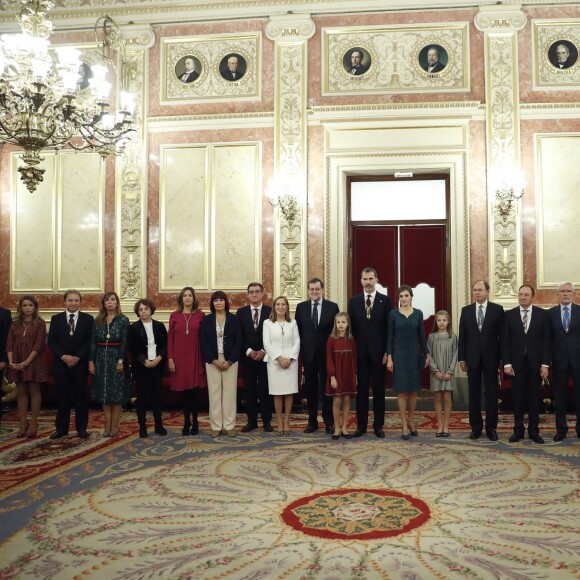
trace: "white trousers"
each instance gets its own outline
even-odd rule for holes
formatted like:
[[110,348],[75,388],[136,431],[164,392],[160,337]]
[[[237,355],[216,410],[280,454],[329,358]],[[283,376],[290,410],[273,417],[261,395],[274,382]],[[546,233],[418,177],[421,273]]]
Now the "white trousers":
[[[238,362],[236,362],[226,371],[221,371],[211,364],[206,364],[206,372],[208,384],[209,410],[210,425],[212,431],[230,430],[235,428],[236,420],[236,413]],[[225,360],[221,354],[219,360]]]

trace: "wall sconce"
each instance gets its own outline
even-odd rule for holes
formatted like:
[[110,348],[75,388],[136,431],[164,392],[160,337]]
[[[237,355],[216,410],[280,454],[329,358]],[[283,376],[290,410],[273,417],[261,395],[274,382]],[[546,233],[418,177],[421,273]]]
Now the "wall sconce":
[[506,219],[509,215],[511,211],[513,203],[522,198],[525,192],[525,188],[527,184],[523,173],[520,169],[507,163],[500,163],[493,169],[492,178],[493,189],[495,192],[498,210],[502,218]]
[[284,218],[287,222],[292,223],[296,219],[300,209],[300,195],[301,185],[298,179],[296,172],[288,171],[283,171],[276,174],[274,178],[271,180],[266,192],[268,202],[274,207],[279,207]]

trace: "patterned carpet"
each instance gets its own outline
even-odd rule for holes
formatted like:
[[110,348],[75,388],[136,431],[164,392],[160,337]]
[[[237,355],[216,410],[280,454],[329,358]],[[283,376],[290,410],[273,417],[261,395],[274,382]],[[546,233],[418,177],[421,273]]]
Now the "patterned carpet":
[[[552,443],[553,417],[544,415],[546,445],[538,446],[525,440],[513,445],[507,442],[511,418],[503,415],[500,442],[468,441],[465,413],[454,413],[452,435],[448,440],[435,439],[432,413],[417,415],[418,438],[402,442],[395,414],[388,414],[386,440],[367,435],[358,440],[332,442],[323,432],[304,436],[305,416],[293,417],[294,434],[283,438],[259,431],[213,441],[207,434],[208,422],[201,422],[205,433],[197,437],[181,437],[178,414],[168,414],[169,436],[139,440],[133,414],[125,413],[121,438],[113,440],[99,438],[99,415],[91,413],[91,437],[85,442],[73,436],[50,442],[51,415],[44,416],[41,438],[17,441],[10,432],[0,439],[0,578],[198,578],[259,579],[264,578],[319,579],[380,578],[580,578],[580,439],[570,438],[561,443]],[[12,416],[2,426],[15,428]]]

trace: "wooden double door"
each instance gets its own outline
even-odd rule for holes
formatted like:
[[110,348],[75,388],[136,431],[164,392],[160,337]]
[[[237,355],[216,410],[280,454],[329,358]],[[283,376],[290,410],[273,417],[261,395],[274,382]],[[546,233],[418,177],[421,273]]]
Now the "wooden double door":
[[[427,284],[434,291],[432,313],[425,313],[425,330],[426,336],[432,331],[435,312],[442,309],[450,311],[449,249],[446,223],[432,224],[407,224],[367,224],[361,225],[351,224],[350,296],[363,292],[360,280],[362,270],[366,267],[373,267],[378,273],[379,284],[385,287],[393,303],[393,308],[397,308],[396,288],[405,283],[413,288],[420,284]],[[425,370],[422,374],[422,387],[429,387],[429,373]],[[391,383],[389,376],[386,384]]]

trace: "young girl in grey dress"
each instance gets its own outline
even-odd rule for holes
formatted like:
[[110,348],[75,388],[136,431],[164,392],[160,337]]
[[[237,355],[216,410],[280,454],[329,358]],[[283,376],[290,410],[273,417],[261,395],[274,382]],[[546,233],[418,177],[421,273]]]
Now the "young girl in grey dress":
[[430,366],[430,388],[435,394],[435,410],[437,422],[436,437],[449,437],[449,426],[452,402],[451,392],[455,390],[455,371],[457,360],[458,339],[451,329],[450,315],[446,310],[439,310],[435,316],[435,321],[432,333],[428,336],[428,346],[431,353]]

